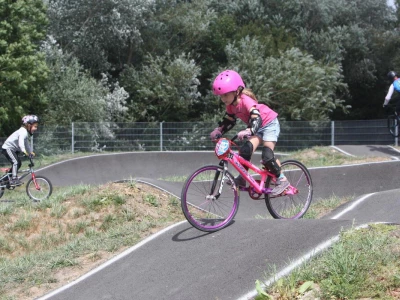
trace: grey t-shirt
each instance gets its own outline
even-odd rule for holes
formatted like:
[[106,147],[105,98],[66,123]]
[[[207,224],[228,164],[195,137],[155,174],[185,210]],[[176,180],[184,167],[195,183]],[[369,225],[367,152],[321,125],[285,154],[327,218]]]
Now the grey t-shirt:
[[16,131],[9,136],[2,146],[3,149],[9,149],[16,152],[31,153],[32,151],[29,145],[28,140],[28,132],[26,128],[22,127]]

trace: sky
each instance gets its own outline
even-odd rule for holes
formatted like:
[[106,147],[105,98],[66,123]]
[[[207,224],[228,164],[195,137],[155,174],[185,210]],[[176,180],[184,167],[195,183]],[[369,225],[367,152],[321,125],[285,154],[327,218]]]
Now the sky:
[[394,6],[394,0],[387,0],[388,5],[393,6]]

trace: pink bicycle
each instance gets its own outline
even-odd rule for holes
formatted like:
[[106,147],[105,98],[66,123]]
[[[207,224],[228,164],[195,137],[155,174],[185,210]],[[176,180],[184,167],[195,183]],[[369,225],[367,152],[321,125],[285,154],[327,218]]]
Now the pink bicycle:
[[[274,197],[270,195],[277,179],[275,175],[264,168],[260,168],[245,160],[231,148],[236,136],[230,140],[223,138],[219,139],[215,148],[215,153],[220,161],[219,165],[209,165],[201,167],[188,177],[183,187],[181,195],[181,205],[183,213],[190,224],[201,231],[212,232],[219,230],[229,225],[238,211],[240,191],[247,191],[250,197],[255,200],[264,199],[269,213],[276,219],[299,219],[306,213],[312,201],[313,187],[311,176],[307,168],[297,160],[288,160],[281,163],[281,169],[289,181],[291,185],[279,195]],[[229,163],[245,178],[249,185],[248,187],[239,187],[235,185],[234,177],[228,170]],[[244,167],[251,169],[259,179],[255,179]]]

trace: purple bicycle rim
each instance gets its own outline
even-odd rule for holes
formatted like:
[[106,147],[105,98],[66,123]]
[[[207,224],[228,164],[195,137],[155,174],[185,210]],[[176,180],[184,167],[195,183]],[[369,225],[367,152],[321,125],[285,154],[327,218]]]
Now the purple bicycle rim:
[[[189,213],[188,209],[188,205],[191,205],[190,202],[184,201],[186,202],[185,209],[185,210],[190,217],[193,222],[200,225],[198,226],[201,227],[213,230],[216,229],[223,227],[227,222],[231,222],[232,220],[231,219],[236,212],[238,208],[238,202],[234,200],[234,204],[230,212],[230,213],[225,220],[217,225],[213,226],[204,226],[200,224],[199,223],[196,219],[193,219],[191,214]],[[194,173],[193,174],[188,182],[192,183],[193,182],[193,178],[199,174],[207,170],[214,170],[218,167],[214,166],[209,166],[200,169]],[[188,186],[189,188],[190,184],[187,184],[185,190],[185,195],[187,194]],[[235,198],[237,198],[237,193],[236,191],[234,192]]]

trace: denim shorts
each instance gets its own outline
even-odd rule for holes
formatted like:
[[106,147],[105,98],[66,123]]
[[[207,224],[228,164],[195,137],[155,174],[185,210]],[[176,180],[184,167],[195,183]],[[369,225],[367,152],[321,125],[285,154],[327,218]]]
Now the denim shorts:
[[279,122],[277,118],[274,119],[274,120],[259,129],[256,134],[259,138],[265,141],[277,142],[280,132],[280,126]]

